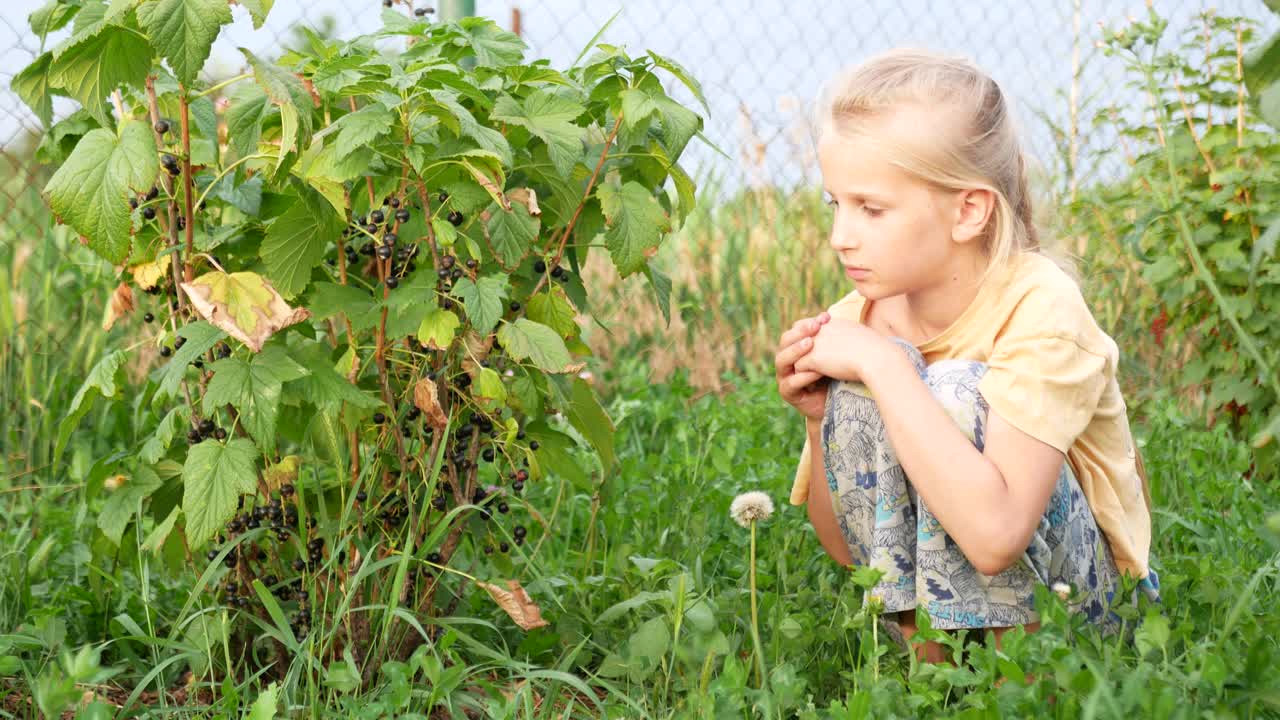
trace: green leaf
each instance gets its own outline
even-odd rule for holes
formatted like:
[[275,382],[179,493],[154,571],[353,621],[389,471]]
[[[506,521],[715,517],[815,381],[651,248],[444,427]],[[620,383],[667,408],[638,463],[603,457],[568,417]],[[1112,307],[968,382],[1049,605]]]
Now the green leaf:
[[238,3],[249,11],[255,31],[262,28],[275,0],[238,0]]
[[474,282],[469,278],[460,278],[451,293],[464,303],[468,319],[474,328],[483,336],[492,331],[503,313],[503,308],[508,289],[508,278],[504,275],[493,275],[480,278],[478,282]]
[[535,366],[546,372],[561,373],[570,371],[571,356],[565,345],[564,340],[552,328],[525,318],[517,318],[514,323],[504,323],[498,332],[498,340],[513,359],[520,361],[527,359],[531,360]]
[[[298,77],[283,68],[263,60],[242,46],[241,51],[253,69],[256,82],[272,103],[278,107],[281,115],[281,139],[276,168],[280,167],[286,155],[307,143],[298,142],[311,134],[312,98]],[[304,138],[299,138],[300,130]]]
[[206,440],[190,448],[183,470],[184,491],[182,507],[186,520],[186,536],[191,548],[198,548],[207,540],[215,536],[225,523],[235,514],[239,495],[255,493],[257,473],[256,468],[257,450],[249,439],[237,438],[224,443],[212,440]]
[[468,40],[475,54],[476,63],[481,66],[489,66],[498,67],[520,63],[527,46],[519,36],[498,26],[492,19],[476,16],[468,16],[459,20],[458,28]]
[[275,454],[276,424],[283,383],[303,377],[308,371],[292,360],[284,350],[276,345],[270,345],[255,355],[247,362],[239,358],[224,358],[212,364],[213,376],[206,389],[203,401],[205,415],[210,416],[221,406],[229,404],[236,408],[241,423],[267,457]]
[[573,381],[569,407],[566,414],[571,425],[577,429],[596,449],[600,455],[605,471],[609,471],[616,461],[614,450],[614,440],[615,426],[605,410],[600,404],[591,387],[585,380],[575,377]]
[[161,419],[153,433],[142,445],[138,457],[143,463],[152,464],[159,462],[169,448],[181,425],[189,420],[190,410],[186,405],[178,405],[173,408]]
[[130,190],[141,191],[151,187],[159,170],[153,133],[148,126],[140,122],[125,122],[119,139],[112,131],[102,128],[92,130],[82,138],[69,158],[53,175],[44,189],[52,209],[59,218],[88,239],[90,248],[113,264],[123,263],[129,255],[132,228],[128,203]]
[[1250,270],[1250,286],[1255,284],[1257,272],[1264,261],[1269,261],[1276,255],[1277,245],[1280,240],[1280,213],[1268,221],[1266,229],[1254,243],[1251,251]]
[[367,291],[353,286],[324,282],[315,284],[311,302],[306,305],[312,311],[314,319],[323,320],[345,312],[355,332],[362,332],[375,326],[380,318],[379,305]]
[[201,356],[218,342],[226,337],[226,333],[205,321],[195,321],[179,327],[177,334],[187,339],[182,347],[177,349],[162,370],[159,388],[156,393],[159,399],[174,397],[191,361]]
[[124,485],[111,492],[98,517],[97,524],[104,534],[114,545],[119,546],[123,534],[130,521],[134,518],[139,502],[145,499],[162,486],[162,481],[150,467],[143,465],[137,468],[132,477],[126,477]]
[[278,704],[279,687],[277,682],[272,682],[254,701],[247,720],[274,720]]
[[657,268],[651,261],[645,264],[644,271],[655,299],[664,317],[666,324],[670,326],[670,295],[672,287],[671,279]]
[[539,441],[540,448],[533,452],[534,460],[531,464],[531,473],[536,480],[545,477],[550,471],[567,478],[576,488],[588,493],[593,491],[589,477],[576,460],[571,451],[577,446],[571,437],[550,428],[543,419],[527,424],[525,428],[527,437]]
[[338,160],[344,158],[355,150],[373,143],[377,138],[390,132],[397,116],[382,103],[371,103],[350,114],[344,116],[333,124],[340,126],[335,145]]
[[299,197],[285,213],[271,223],[260,248],[260,254],[266,265],[267,274],[276,290],[286,298],[293,298],[309,284],[313,268],[321,262],[328,242],[340,234],[344,225],[328,203],[319,203]]
[[638,87],[628,89],[621,93],[623,121],[626,128],[633,129],[659,111],[658,99],[644,88]]
[[132,29],[112,24],[103,24],[92,32],[55,51],[49,77],[50,84],[64,89],[104,126],[110,125],[104,100],[112,91],[123,85],[142,86],[151,65],[152,49],[145,36]]
[[507,392],[500,375],[493,368],[480,367],[472,393],[473,397],[477,400],[483,409],[490,411],[499,408],[506,402]]
[[458,101],[458,94],[450,90],[436,89],[430,91],[431,97],[437,101],[439,110],[434,106],[428,105],[425,109],[440,118],[457,134],[474,139],[481,148],[492,152],[500,158],[502,166],[509,166],[513,164],[511,146],[501,132],[478,122],[471,113]]
[[138,6],[137,15],[140,24],[149,36],[157,52],[167,60],[178,80],[188,86],[194,81],[209,56],[212,45],[223,25],[233,22],[230,7],[225,0],[151,0]]
[[51,0],[28,16],[28,21],[33,32],[38,35],[45,36],[62,28],[71,20],[80,9],[80,6],[59,0]]
[[503,266],[514,267],[526,253],[529,246],[537,237],[540,226],[540,220],[530,215],[527,207],[521,203],[513,203],[510,211],[505,210],[495,204],[490,207],[490,219],[487,226],[487,231],[494,246],[495,252]]
[[574,319],[577,313],[561,286],[551,285],[546,292],[535,295],[528,301],[527,312],[529,319],[548,326],[557,331],[558,334],[567,339],[579,335],[580,329]]
[[141,549],[155,553],[159,553],[161,549],[172,530],[177,518],[181,511],[180,507],[175,505],[165,519],[156,525],[143,542]]
[[232,97],[231,103],[226,112],[228,143],[240,158],[256,153],[262,127],[262,122],[270,108],[268,96],[256,85],[244,84],[237,88]]
[[89,372],[84,382],[72,398],[67,414],[59,424],[57,438],[52,460],[55,464],[62,453],[71,434],[98,397],[114,398],[117,391],[117,383],[122,380],[121,368],[127,357],[123,351],[117,350],[109,353],[99,360]]
[[382,401],[360,390],[357,386],[352,384],[322,357],[309,357],[303,359],[302,363],[309,373],[301,382],[304,388],[306,397],[317,406],[322,406],[332,410],[340,409],[341,403],[346,402],[362,408],[373,409],[383,405]]
[[639,182],[629,181],[621,189],[609,184],[600,185],[596,191],[607,223],[606,242],[615,265],[622,277],[626,277],[642,269],[646,262],[645,250],[657,247],[664,233],[670,230],[669,219],[652,194]]
[[454,340],[456,331],[460,324],[459,318],[452,311],[440,308],[431,311],[423,320],[418,330],[417,335],[418,340],[429,348],[435,350],[446,349]]
[[1244,80],[1249,91],[1253,96],[1258,96],[1269,86],[1280,81],[1280,32],[1272,34],[1270,38],[1250,51],[1245,59],[1243,68]]
[[578,102],[538,89],[520,102],[507,95],[498,98],[491,114],[492,119],[523,127],[527,129],[546,144],[552,161],[561,176],[568,178],[582,154],[585,129],[572,122],[586,110]]
[[39,56],[12,79],[11,88],[32,110],[47,129],[52,121],[52,97],[49,77],[52,60],[52,52],[45,52]]
[[694,96],[702,105],[708,116],[712,113],[699,82],[681,65],[675,61],[653,52],[649,50],[648,55],[654,61],[655,65],[668,71],[688,87]]
[[683,151],[689,142],[702,127],[702,118],[669,98],[663,97],[656,100],[662,121],[662,127],[661,136],[665,147],[672,158],[678,157]]

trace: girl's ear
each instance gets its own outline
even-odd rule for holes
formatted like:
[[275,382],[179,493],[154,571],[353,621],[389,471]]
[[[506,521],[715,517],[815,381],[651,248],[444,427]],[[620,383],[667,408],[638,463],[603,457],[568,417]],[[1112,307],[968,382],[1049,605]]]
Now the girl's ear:
[[992,191],[984,189],[971,189],[958,192],[956,203],[955,222],[952,229],[952,239],[958,243],[965,243],[982,236],[995,206],[995,196]]

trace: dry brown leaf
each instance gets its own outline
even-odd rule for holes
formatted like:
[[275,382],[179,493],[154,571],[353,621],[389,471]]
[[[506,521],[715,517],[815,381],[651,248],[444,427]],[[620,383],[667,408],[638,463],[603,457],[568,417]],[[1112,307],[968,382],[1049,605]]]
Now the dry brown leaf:
[[495,601],[522,629],[529,630],[549,625],[547,621],[542,618],[540,609],[517,580],[507,580],[506,584],[510,590],[505,590],[493,584],[477,581],[477,585],[486,590]]
[[260,351],[267,339],[277,331],[311,317],[310,311],[303,307],[291,308],[265,278],[251,272],[228,273],[213,271],[180,285],[201,317],[239,340],[256,352]]
[[507,192],[507,198],[512,202],[519,202],[525,205],[528,209],[530,215],[535,216],[540,216],[541,212],[538,204],[536,192],[533,188],[517,188]]
[[113,293],[107,308],[103,322],[103,330],[109,330],[114,324],[117,319],[132,312],[134,308],[134,302],[131,288],[127,283],[121,282]]
[[510,204],[503,192],[492,180],[477,168],[469,164],[466,165],[479,184],[487,190],[491,195],[499,200],[504,210],[510,211]]
[[447,417],[444,413],[440,403],[437,389],[434,381],[428,378],[423,378],[417,382],[414,388],[414,405],[425,413],[426,419],[430,426],[438,430],[443,430],[447,424]]

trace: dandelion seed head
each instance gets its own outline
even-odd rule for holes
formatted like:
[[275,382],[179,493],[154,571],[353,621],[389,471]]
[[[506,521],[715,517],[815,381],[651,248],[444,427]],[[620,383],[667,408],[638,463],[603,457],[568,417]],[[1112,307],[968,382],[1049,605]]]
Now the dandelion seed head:
[[749,527],[751,522],[767,520],[775,510],[772,500],[766,493],[759,491],[751,491],[737,496],[731,504],[730,513],[734,521],[742,527]]
[[1063,582],[1059,581],[1052,584],[1052,589],[1062,600],[1066,601],[1070,595],[1071,587]]

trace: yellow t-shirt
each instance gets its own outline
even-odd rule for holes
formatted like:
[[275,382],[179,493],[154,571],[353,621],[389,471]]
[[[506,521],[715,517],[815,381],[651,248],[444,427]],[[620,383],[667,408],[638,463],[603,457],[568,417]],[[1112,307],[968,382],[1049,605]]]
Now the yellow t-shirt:
[[[1098,526],[1108,541],[1118,568],[1139,578],[1147,576],[1151,536],[1150,501],[1146,475],[1132,438],[1123,398],[1116,377],[1119,352],[1116,343],[1098,326],[1074,281],[1050,259],[1037,253],[1025,253],[1003,270],[992,274],[963,313],[946,330],[917,347],[929,364],[944,359],[972,359],[989,365],[978,386],[990,409],[1020,430],[1064,452],[1089,503]],[[790,496],[791,505],[803,505],[807,500],[810,472],[810,451],[807,435]],[[831,316],[864,322],[869,304],[855,290],[828,309]]]

